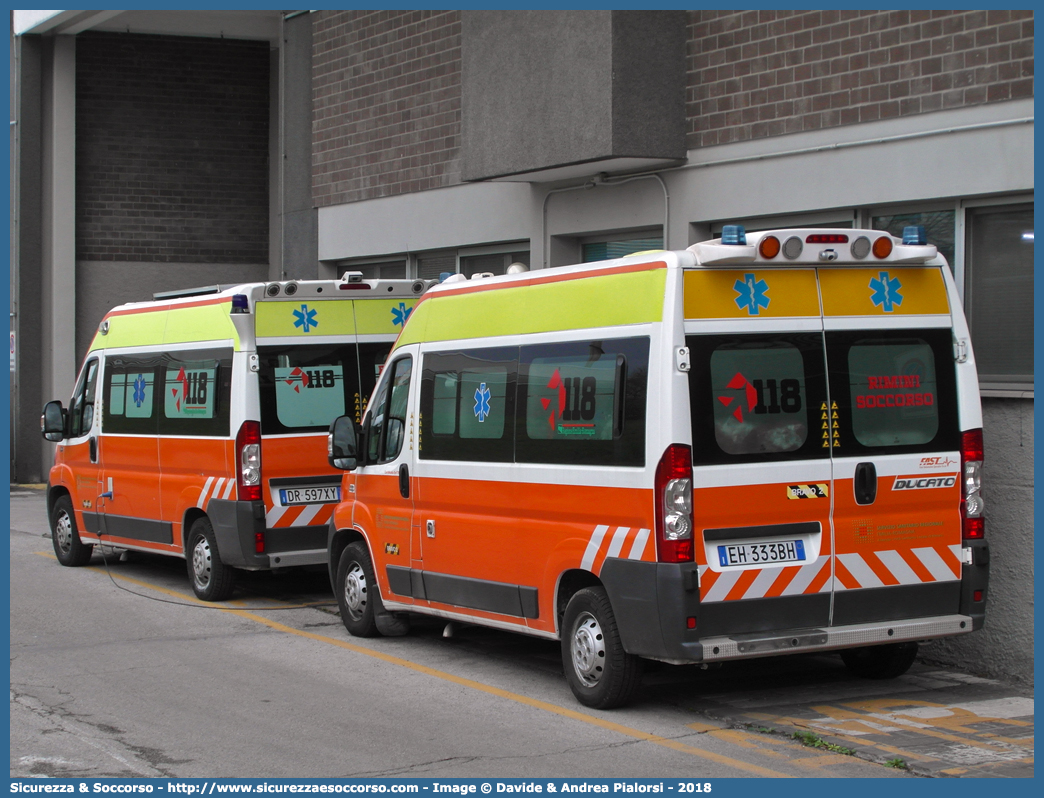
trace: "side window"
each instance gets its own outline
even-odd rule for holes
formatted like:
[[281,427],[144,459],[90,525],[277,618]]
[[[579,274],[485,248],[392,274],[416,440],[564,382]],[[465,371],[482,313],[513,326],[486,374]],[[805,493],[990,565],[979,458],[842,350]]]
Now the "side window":
[[515,387],[518,347],[494,347],[486,349],[475,349],[446,353],[425,353],[421,389],[421,418],[420,457],[426,459],[463,460],[485,462],[512,462],[514,454]]
[[827,405],[822,338],[820,334],[770,334],[766,335],[733,335],[687,336],[693,365],[689,378],[695,465],[740,462],[759,462],[829,456],[835,437]]
[[520,354],[517,453],[517,462],[644,466],[646,395],[647,391],[649,339],[642,337],[522,346]]
[[147,358],[131,358],[118,356],[107,359],[104,382],[105,398],[103,417],[103,428],[106,433],[125,434],[157,434],[157,422],[154,411],[157,381],[156,374],[159,367],[159,357]]
[[827,334],[828,352],[832,370],[831,394],[839,404],[843,446],[834,454],[860,451],[893,452],[939,450],[959,449],[955,380],[950,330],[928,330],[865,332],[831,332]]
[[74,438],[89,433],[93,424],[95,397],[99,362],[97,358],[92,358],[85,367],[70,403],[69,414],[69,437]]
[[158,372],[161,380],[162,407],[158,419],[158,433],[168,435],[205,436],[229,436],[229,408],[231,391],[232,351],[215,349],[178,352],[165,354]]
[[398,457],[405,439],[407,419],[408,400],[412,369],[412,357],[407,356],[398,359],[391,365],[392,371],[389,378],[382,383],[370,407],[367,435],[367,463],[382,463],[392,461]]

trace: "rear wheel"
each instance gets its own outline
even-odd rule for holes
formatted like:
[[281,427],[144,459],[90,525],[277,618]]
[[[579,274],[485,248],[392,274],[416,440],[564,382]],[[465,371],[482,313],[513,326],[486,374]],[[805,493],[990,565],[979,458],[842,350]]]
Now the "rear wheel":
[[913,663],[918,650],[918,644],[914,642],[907,642],[842,650],[841,657],[849,672],[858,677],[869,679],[891,679],[906,673]]
[[225,600],[230,597],[235,587],[236,573],[234,569],[221,562],[212,526],[208,518],[203,517],[196,520],[191,526],[187,546],[185,550],[188,574],[195,594],[200,600],[213,602]]
[[68,495],[62,495],[57,499],[51,513],[52,541],[55,554],[60,564],[71,567],[82,566],[88,563],[91,558],[94,546],[85,544],[80,539],[71,500]]
[[567,681],[575,697],[586,706],[602,709],[618,707],[628,704],[640,688],[643,664],[639,657],[626,653],[621,642],[611,604],[603,587],[591,587],[577,591],[567,605],[562,628],[562,649],[563,665]]

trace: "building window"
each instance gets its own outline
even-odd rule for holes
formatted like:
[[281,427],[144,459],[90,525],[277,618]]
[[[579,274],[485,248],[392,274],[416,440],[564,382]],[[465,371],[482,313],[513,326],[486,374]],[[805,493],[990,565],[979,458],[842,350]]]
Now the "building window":
[[515,263],[521,263],[528,268],[530,264],[528,251],[507,252],[488,254],[468,255],[460,254],[460,272],[470,279],[473,275],[481,273],[491,273],[495,275],[505,275],[509,266]]
[[901,239],[903,235],[903,229],[908,226],[924,226],[928,243],[936,246],[940,254],[944,255],[953,273],[955,261],[955,211],[951,209],[935,211],[904,213],[890,215],[872,216],[872,228],[878,230],[886,230],[892,235]]
[[444,273],[455,273],[457,269],[457,256],[455,252],[417,255],[417,276],[422,279],[440,279],[440,275]]
[[653,237],[619,240],[600,241],[582,244],[582,262],[592,262],[619,258],[639,252],[650,250],[662,250],[664,245],[662,235]]
[[970,326],[981,387],[1002,390],[1032,390],[1033,372],[1033,204],[969,208],[966,212],[967,227],[965,281],[965,306]]

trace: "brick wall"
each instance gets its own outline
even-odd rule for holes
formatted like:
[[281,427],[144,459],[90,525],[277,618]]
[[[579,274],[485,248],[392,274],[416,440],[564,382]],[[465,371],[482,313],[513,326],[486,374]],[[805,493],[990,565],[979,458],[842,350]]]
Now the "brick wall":
[[313,14],[313,201],[318,207],[440,187],[460,183],[461,67],[461,27],[459,11],[329,11]]
[[76,144],[77,260],[85,261],[268,263],[268,226],[269,48],[266,42],[85,32],[77,38]]
[[1033,97],[1033,11],[922,11],[697,11],[691,12],[687,98],[688,146],[698,147],[878,120],[978,104]]

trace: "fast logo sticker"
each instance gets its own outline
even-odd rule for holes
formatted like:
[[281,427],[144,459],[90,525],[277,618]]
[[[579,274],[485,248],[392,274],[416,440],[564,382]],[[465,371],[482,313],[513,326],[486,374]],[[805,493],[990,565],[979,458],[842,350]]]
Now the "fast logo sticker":
[[294,327],[300,327],[304,333],[310,332],[313,327],[318,327],[317,314],[317,310],[308,308],[307,304],[302,304],[300,310],[295,309],[291,312],[295,318]]
[[870,279],[869,286],[872,291],[871,300],[875,306],[881,307],[884,312],[891,313],[896,306],[901,306],[904,298],[899,292],[902,286],[901,281],[897,278],[891,277],[887,271],[881,271],[878,276]]
[[826,483],[816,483],[812,484],[790,485],[787,488],[787,499],[803,499],[828,498],[829,494],[829,485]]
[[947,488],[953,488],[956,484],[958,475],[955,474],[932,477],[910,476],[904,476],[896,477],[892,486],[892,491],[903,490],[913,490]]
[[733,286],[737,296],[734,303],[741,309],[746,309],[748,315],[758,315],[761,308],[767,309],[771,301],[766,295],[769,286],[764,279],[757,280],[755,273],[745,273],[742,280],[737,279]]

